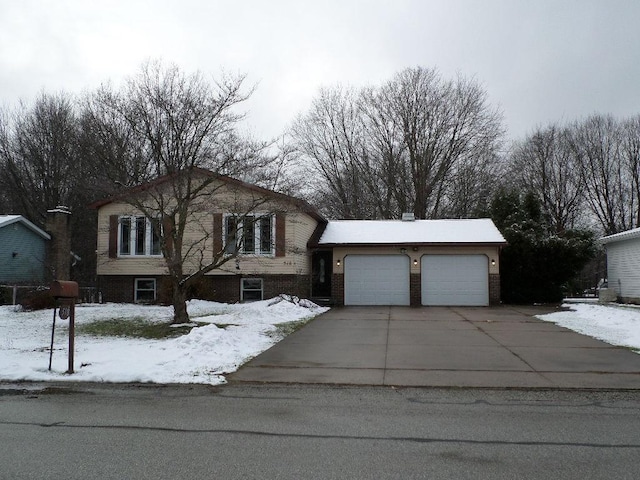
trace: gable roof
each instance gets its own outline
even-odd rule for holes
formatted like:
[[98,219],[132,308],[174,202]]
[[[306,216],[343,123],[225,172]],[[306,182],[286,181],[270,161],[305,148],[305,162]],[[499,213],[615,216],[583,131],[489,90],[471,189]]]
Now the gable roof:
[[637,238],[640,238],[640,228],[637,228],[629,230],[600,238],[600,243],[605,244]]
[[[203,168],[197,167],[191,170],[193,173],[207,177],[217,179],[225,183],[263,195],[276,199],[282,200],[293,204],[319,222],[326,223],[327,220],[312,206],[305,200],[271,190],[227,176],[219,174]],[[168,182],[176,177],[179,173],[172,173],[157,178],[151,181],[127,189],[113,196],[93,202],[89,207],[96,209],[116,201],[123,200],[132,195],[151,189]]]
[[0,228],[6,227],[12,224],[19,223],[31,230],[38,235],[46,239],[46,240],[50,240],[51,236],[21,215],[0,215]]
[[416,245],[421,244],[484,244],[507,245],[506,241],[491,219],[443,219],[441,220],[418,220],[412,221],[390,220],[341,220],[329,222],[318,243],[320,246],[343,245],[380,245],[391,244],[395,245],[404,244]]

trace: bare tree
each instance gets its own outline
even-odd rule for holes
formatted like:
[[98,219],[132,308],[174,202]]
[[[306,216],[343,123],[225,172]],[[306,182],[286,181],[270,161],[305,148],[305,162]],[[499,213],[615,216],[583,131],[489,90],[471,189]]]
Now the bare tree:
[[292,136],[297,150],[312,161],[309,164],[309,175],[317,176],[323,182],[318,187],[324,198],[325,209],[331,209],[339,218],[371,218],[373,214],[370,202],[371,196],[366,193],[367,185],[363,178],[368,173],[365,167],[368,157],[365,146],[364,129],[358,110],[356,92],[346,91],[341,88],[321,90],[319,96],[313,101],[310,111],[297,119],[292,128]]
[[580,168],[572,151],[568,130],[557,125],[551,125],[544,128],[539,128],[525,139],[517,144],[513,150],[510,160],[509,176],[515,179],[519,188],[533,192],[540,199],[542,209],[550,227],[557,233],[577,227],[582,215],[584,192],[583,183],[580,177]]
[[42,93],[31,107],[23,103],[13,114],[10,119],[6,116],[0,139],[0,154],[4,173],[2,179],[4,188],[12,194],[13,208],[38,223],[43,223],[47,209],[60,205],[71,206],[78,170],[82,166],[78,148],[78,123],[73,102],[70,97],[63,94],[51,95]]
[[[254,150],[242,148],[235,127],[241,117],[234,108],[249,96],[242,89],[244,77],[226,77],[212,85],[198,73],[187,75],[174,66],[165,67],[158,62],[145,64],[138,75],[128,80],[121,92],[105,86],[87,102],[84,116],[92,141],[88,143],[105,164],[105,170],[114,184],[137,185],[144,180],[148,181],[122,198],[152,222],[171,284],[175,323],[187,322],[186,300],[189,287],[206,274],[234,258],[238,248],[225,251],[222,245],[212,246],[211,209],[224,207],[240,216],[236,225],[258,220],[251,215],[257,207],[266,203],[269,197],[266,191],[257,191],[253,198],[240,200],[234,205],[215,205],[217,191],[229,188],[229,182],[220,182],[220,174],[232,175],[250,171],[266,170],[266,164],[273,160],[257,154]],[[238,242],[242,242],[242,235],[239,230],[231,235]],[[233,192],[225,191],[225,198],[233,198]],[[206,253],[214,249],[212,256]]]
[[622,136],[621,155],[624,168],[627,172],[630,192],[628,196],[629,198],[629,227],[640,227],[640,115],[628,119],[622,123]]
[[95,230],[94,213],[87,208],[93,194],[90,184],[86,181],[92,169],[91,163],[80,147],[81,127],[74,98],[64,93],[54,94],[41,93],[32,104],[22,103],[19,108],[11,112],[4,112],[0,121],[0,188],[5,196],[5,210],[23,215],[44,228],[47,210],[63,204],[73,211],[70,222],[72,251],[82,259],[74,270],[74,278],[83,281],[89,281],[95,277],[95,250],[94,246]]
[[631,211],[633,203],[630,178],[621,157],[622,153],[621,129],[618,122],[611,116],[594,115],[582,122],[574,124],[571,129],[571,144],[577,163],[580,168],[580,179],[585,189],[586,201],[602,228],[604,234],[612,234],[632,228],[633,224],[633,215]]
[[448,180],[455,166],[465,160],[482,156],[497,150],[502,131],[500,114],[487,106],[486,93],[476,81],[459,77],[454,81],[445,81],[435,69],[412,68],[402,71],[382,88],[382,94],[392,113],[392,120],[402,128],[402,139],[406,149],[413,187],[414,202],[413,209],[417,218],[439,217]]
[[320,188],[337,215],[344,218],[392,218],[403,212],[413,211],[417,218],[432,218],[446,215],[454,211],[465,215],[469,214],[457,186],[469,186],[468,177],[474,177],[477,181],[485,178],[486,168],[495,160],[502,133],[500,114],[487,105],[486,94],[475,81],[459,77],[454,81],[445,81],[436,70],[414,68],[402,71],[381,87],[346,92],[339,88],[322,91],[307,114],[299,118],[292,129],[292,136],[297,149],[320,177],[322,183]]

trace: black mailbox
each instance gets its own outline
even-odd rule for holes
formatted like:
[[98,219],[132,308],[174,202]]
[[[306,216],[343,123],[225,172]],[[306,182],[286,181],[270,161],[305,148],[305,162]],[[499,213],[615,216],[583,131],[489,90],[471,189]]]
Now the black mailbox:
[[73,281],[57,281],[53,281],[50,287],[50,294],[55,298],[76,298],[79,296],[79,292],[78,283]]

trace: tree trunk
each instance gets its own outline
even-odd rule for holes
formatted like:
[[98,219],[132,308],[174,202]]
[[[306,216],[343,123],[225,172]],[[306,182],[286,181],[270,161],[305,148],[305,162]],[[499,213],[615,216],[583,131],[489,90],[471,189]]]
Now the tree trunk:
[[186,298],[186,286],[178,282],[174,282],[172,300],[174,310],[174,314],[172,322],[174,324],[178,324],[189,323],[190,321],[187,311]]

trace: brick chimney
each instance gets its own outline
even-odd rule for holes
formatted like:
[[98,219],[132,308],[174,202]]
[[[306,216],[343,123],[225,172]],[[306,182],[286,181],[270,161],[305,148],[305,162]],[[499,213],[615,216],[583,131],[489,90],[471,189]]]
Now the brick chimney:
[[56,206],[56,208],[47,211],[46,224],[46,229],[52,238],[48,250],[48,262],[50,271],[53,279],[58,280],[70,280],[71,252],[71,247],[70,228],[69,228],[71,212],[69,208],[65,206]]

